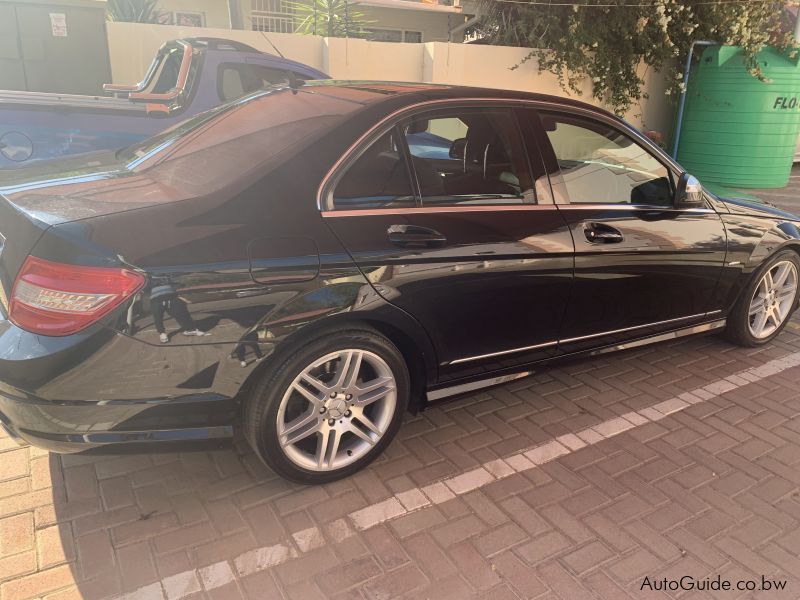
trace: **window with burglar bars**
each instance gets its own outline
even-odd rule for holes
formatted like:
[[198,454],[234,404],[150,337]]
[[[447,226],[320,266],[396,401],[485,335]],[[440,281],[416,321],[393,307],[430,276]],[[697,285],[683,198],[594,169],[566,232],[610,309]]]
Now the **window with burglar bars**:
[[291,0],[252,0],[252,29],[258,31],[289,33],[294,32],[294,13]]

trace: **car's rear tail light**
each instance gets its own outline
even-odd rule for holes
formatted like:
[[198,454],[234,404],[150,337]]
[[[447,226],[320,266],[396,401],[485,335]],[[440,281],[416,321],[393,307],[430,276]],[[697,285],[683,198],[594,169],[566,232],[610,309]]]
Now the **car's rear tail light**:
[[23,329],[36,333],[53,336],[65,336],[79,331],[96,322],[142,288],[146,279],[139,273],[123,268],[89,267],[57,263],[33,257],[28,257],[18,275],[11,294],[9,319]]

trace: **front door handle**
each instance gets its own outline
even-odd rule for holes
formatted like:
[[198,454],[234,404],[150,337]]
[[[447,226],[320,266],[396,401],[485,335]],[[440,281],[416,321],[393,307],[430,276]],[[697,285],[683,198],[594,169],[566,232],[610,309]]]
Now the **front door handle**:
[[624,238],[621,232],[615,228],[603,223],[595,222],[584,224],[584,233],[588,242],[592,243],[603,244],[618,243],[622,242]]
[[441,244],[447,241],[447,237],[435,230],[430,228],[420,226],[403,224],[391,225],[387,230],[387,234],[389,241],[396,245],[405,247],[410,246],[428,246]]

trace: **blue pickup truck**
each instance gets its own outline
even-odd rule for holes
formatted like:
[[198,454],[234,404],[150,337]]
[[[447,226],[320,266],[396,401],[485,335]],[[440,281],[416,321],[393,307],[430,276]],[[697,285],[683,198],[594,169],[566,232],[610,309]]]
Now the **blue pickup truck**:
[[324,79],[327,75],[304,64],[262,52],[242,43],[217,38],[190,38],[171,41],[161,47],[142,81],[135,85],[104,85],[108,97],[10,91],[0,91],[0,169],[14,167],[31,161],[99,150],[119,149],[157,133],[186,118],[266,86],[306,79]]

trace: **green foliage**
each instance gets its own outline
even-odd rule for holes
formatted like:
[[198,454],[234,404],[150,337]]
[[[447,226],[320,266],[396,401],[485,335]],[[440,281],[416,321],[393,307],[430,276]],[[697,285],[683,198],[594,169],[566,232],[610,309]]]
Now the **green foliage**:
[[363,13],[357,9],[357,3],[344,0],[311,0],[307,2],[292,2],[291,6],[294,11],[297,24],[295,29],[296,33],[334,37],[364,37],[366,33],[364,27],[369,23]]
[[547,70],[557,75],[563,89],[577,93],[584,76],[593,82],[593,96],[608,103],[617,113],[623,113],[635,102],[644,97],[641,64],[659,70],[666,66],[680,65],[666,93],[677,94],[682,89],[683,65],[693,40],[709,40],[743,47],[746,66],[755,77],[762,77],[755,55],[767,44],[796,53],[797,49],[786,25],[785,9],[788,0],[757,0],[711,3],[707,0],[576,0],[574,6],[549,6],[537,0],[537,4],[513,3],[494,0],[481,0],[483,31],[492,43],[533,48],[525,60],[537,58],[540,71]]
[[159,23],[162,18],[157,8],[158,0],[107,0],[107,15],[109,20],[113,21],[147,23]]

